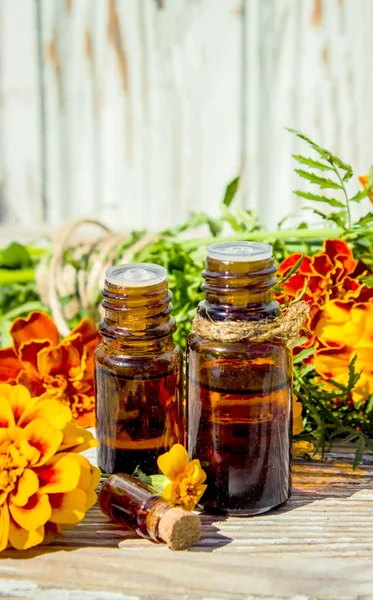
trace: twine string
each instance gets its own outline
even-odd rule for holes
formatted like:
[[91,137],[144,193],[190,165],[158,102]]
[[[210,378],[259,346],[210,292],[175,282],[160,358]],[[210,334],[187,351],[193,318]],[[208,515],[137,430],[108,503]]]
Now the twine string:
[[290,348],[295,346],[299,338],[299,331],[304,321],[309,313],[309,307],[306,302],[300,301],[283,310],[280,316],[274,319],[269,319],[257,321],[233,321],[229,320],[216,322],[209,318],[203,317],[197,313],[194,318],[193,323],[193,331],[204,338],[213,341],[227,342],[248,341],[259,341],[276,340],[283,341]]
[[[131,262],[135,254],[160,236],[148,233],[127,248],[120,254],[119,249],[128,239],[128,235],[118,234],[98,220],[89,218],[75,220],[63,225],[56,233],[52,241],[51,253],[39,263],[36,273],[37,286],[43,303],[50,307],[53,318],[62,336],[70,334],[69,320],[82,311],[98,318],[100,313],[97,304],[98,291],[103,287],[106,270],[114,264],[119,264]],[[92,242],[77,242],[74,238],[81,227],[87,225],[97,227],[99,232]],[[66,261],[66,252],[70,255],[71,261]]]

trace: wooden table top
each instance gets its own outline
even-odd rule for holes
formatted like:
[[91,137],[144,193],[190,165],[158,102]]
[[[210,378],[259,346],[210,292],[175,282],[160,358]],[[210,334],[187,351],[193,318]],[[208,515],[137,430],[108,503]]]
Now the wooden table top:
[[[285,600],[332,600],[373,599],[373,455],[367,455],[358,471],[351,470],[351,451],[342,445],[324,461],[297,460],[294,466],[294,493],[287,505],[259,517],[219,519],[202,514],[203,537],[195,547],[185,552],[173,552],[163,545],[134,537],[108,521],[96,506],[90,510],[83,523],[50,546],[19,552],[13,550],[2,553],[0,563],[0,598],[34,598],[40,600],[253,600],[261,599]],[[121,550],[116,546],[124,538],[127,542]]]

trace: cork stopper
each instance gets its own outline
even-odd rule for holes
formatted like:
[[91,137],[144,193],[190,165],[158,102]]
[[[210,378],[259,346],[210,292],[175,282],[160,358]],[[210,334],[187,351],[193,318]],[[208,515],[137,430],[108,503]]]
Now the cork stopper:
[[198,516],[181,508],[176,507],[168,510],[164,513],[159,522],[158,529],[158,536],[173,550],[183,550],[192,546],[200,539],[201,533],[201,524]]

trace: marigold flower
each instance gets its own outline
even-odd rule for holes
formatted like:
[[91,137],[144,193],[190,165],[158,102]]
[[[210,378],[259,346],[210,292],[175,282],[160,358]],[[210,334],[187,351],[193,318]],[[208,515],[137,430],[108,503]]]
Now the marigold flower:
[[81,450],[96,446],[97,442],[89,432],[79,427],[73,422],[70,408],[46,396],[32,398],[29,391],[22,385],[12,385],[1,383],[0,388],[0,552],[8,547],[24,550],[49,540],[52,535],[60,534],[63,529],[75,527],[84,517],[86,512],[96,501],[96,489],[100,477],[97,467],[92,467],[87,458],[78,454]]
[[[284,303],[287,299],[292,300],[298,297],[305,290],[303,298],[311,307],[310,315],[303,328],[303,332],[309,339],[304,345],[311,346],[318,342],[315,332],[319,321],[322,316],[324,305],[330,300],[334,299],[347,300],[352,299],[356,302],[365,302],[373,300],[373,288],[369,288],[361,284],[356,278],[366,272],[366,267],[355,260],[349,246],[342,240],[325,240],[323,250],[311,257],[305,256],[301,265],[295,274],[291,276],[289,280],[283,284],[281,292],[275,297],[280,303]],[[300,258],[301,254],[293,254],[280,263],[278,271],[280,276],[285,277]]]
[[167,499],[176,501],[183,505],[186,510],[193,510],[196,505],[199,501],[207,487],[204,483],[206,479],[206,474],[201,467],[199,459],[195,459],[189,462],[188,454],[185,448],[180,444],[174,444],[170,450],[158,458],[158,465],[163,474],[171,481],[164,489],[163,496]]
[[361,375],[352,392],[352,402],[366,401],[373,392],[373,372],[372,367],[373,345],[373,302],[365,303],[345,302],[333,300],[325,304],[322,317],[317,324],[316,334],[322,346],[316,350],[314,357],[314,363],[316,370],[323,378],[325,389],[334,391],[336,387],[329,381],[331,379],[346,386],[349,376],[348,367],[355,354],[357,355],[355,366],[357,372],[361,371]]
[[10,330],[10,334],[13,340],[13,346],[0,349],[0,381],[13,384],[19,383],[27,387],[32,396],[40,396],[46,393],[71,409],[73,417],[80,426],[89,427],[94,425],[94,352],[99,340],[99,334],[94,322],[87,318],[83,319],[77,327],[64,339],[60,341],[60,336],[54,321],[45,313],[33,312],[26,318],[19,318],[14,321]]

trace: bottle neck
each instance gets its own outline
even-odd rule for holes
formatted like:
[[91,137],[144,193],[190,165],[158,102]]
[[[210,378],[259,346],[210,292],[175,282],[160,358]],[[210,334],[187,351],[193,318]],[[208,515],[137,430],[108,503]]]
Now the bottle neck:
[[278,316],[279,312],[279,304],[273,300],[273,288],[277,280],[275,275],[277,268],[273,257],[259,261],[239,261],[235,262],[221,261],[207,256],[205,269],[202,274],[205,280],[202,287],[206,293],[206,300],[199,305],[199,314],[214,320],[225,320],[229,318],[235,320],[258,320]]
[[171,342],[171,337],[176,328],[175,321],[171,314],[172,310],[172,295],[168,288],[167,280],[156,285],[149,286],[120,288],[105,281],[105,287],[102,293],[103,298],[102,305],[105,310],[105,316],[99,327],[105,343],[115,343],[121,348],[128,346],[135,349],[143,346],[145,340],[148,348],[153,345],[155,349]]

